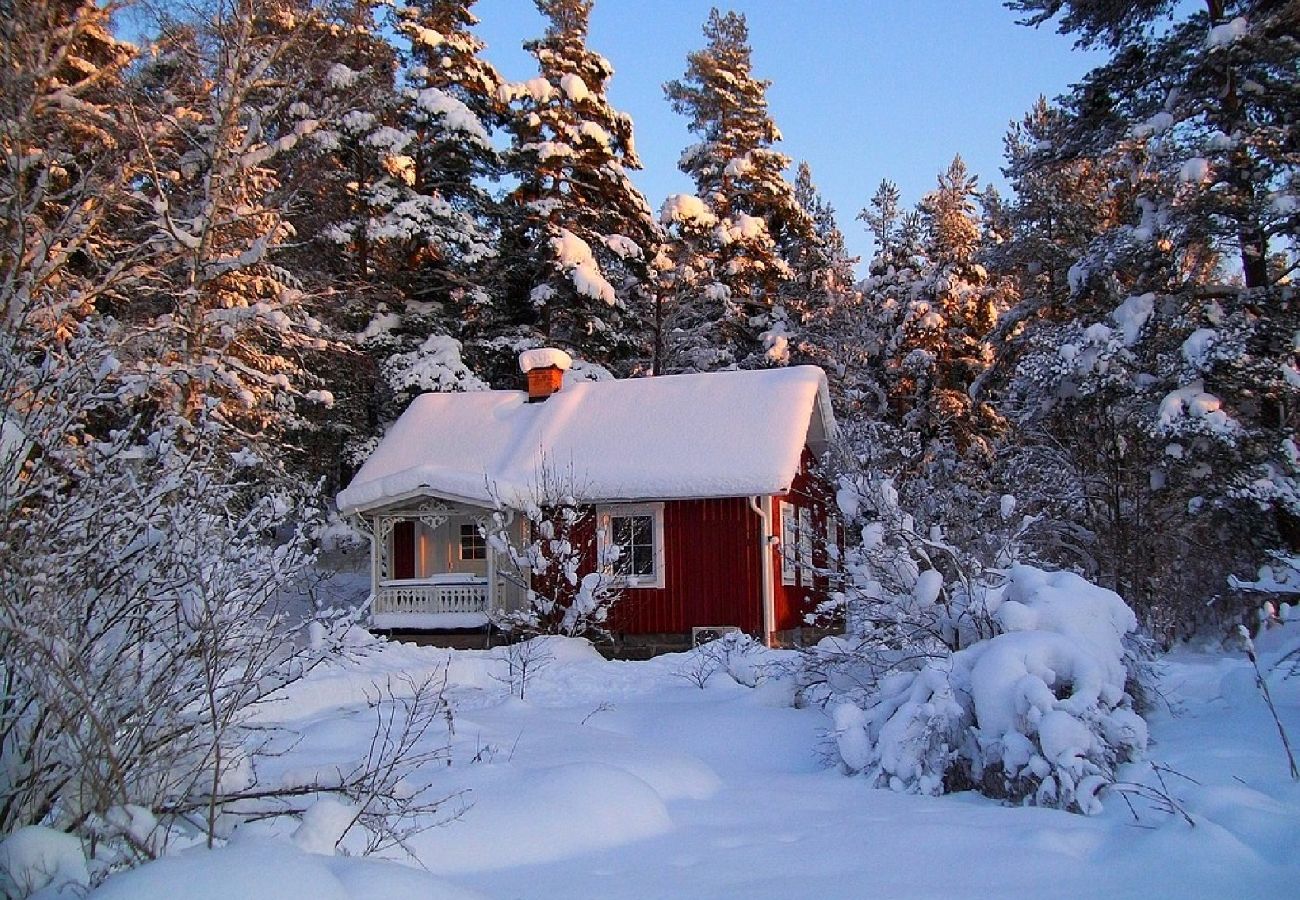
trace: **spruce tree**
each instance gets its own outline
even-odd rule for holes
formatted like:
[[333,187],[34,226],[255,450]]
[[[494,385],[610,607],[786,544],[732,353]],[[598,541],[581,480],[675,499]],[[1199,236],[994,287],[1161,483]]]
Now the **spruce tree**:
[[499,95],[504,82],[494,66],[480,55],[486,46],[471,31],[478,21],[472,11],[475,0],[411,0],[397,8],[397,30],[410,42],[402,108],[404,125],[414,136],[407,152],[414,160],[413,191],[435,207],[429,218],[440,226],[428,241],[416,244],[408,293],[416,299],[443,302],[462,321],[490,302],[483,272],[485,262],[495,254],[495,205],[485,183],[500,176],[501,162],[491,142],[491,132],[505,123],[506,111]]
[[396,29],[406,41],[406,69],[398,103],[398,126],[409,140],[402,151],[411,160],[409,173],[380,220],[379,229],[397,236],[403,252],[386,277],[402,291],[392,327],[374,327],[365,348],[378,358],[382,421],[392,420],[415,394],[425,391],[474,390],[484,386],[461,359],[461,339],[474,334],[473,324],[489,313],[493,300],[488,272],[496,255],[496,206],[487,184],[500,176],[501,162],[491,140],[492,129],[503,124],[505,107],[499,95],[503,81],[493,65],[480,56],[485,45],[471,31],[478,21],[472,12],[473,0],[414,0],[395,9]]
[[[550,20],[544,37],[524,44],[538,61],[539,77],[506,88],[503,95],[511,102],[509,170],[518,183],[505,200],[501,273],[505,297],[505,326],[513,326],[523,343],[543,341],[564,346],[583,358],[604,366],[626,367],[634,358],[644,356],[644,318],[652,297],[650,264],[658,252],[660,234],[646,199],[631,181],[627,171],[642,167],[634,146],[632,118],[612,107],[605,94],[614,69],[608,60],[586,46],[592,0],[537,0],[538,9]],[[513,351],[503,367],[513,366]]]
[[917,432],[923,443],[938,440],[962,454],[974,443],[985,443],[989,412],[973,402],[968,391],[991,361],[984,339],[996,321],[1005,299],[976,257],[982,238],[975,202],[976,181],[958,155],[939,177],[936,189],[923,197],[910,228],[920,227],[920,243],[907,246],[917,238],[909,232],[905,244],[897,211],[897,191],[883,185],[874,214],[882,247],[867,287],[868,307],[883,327],[881,354],[882,378],[891,415],[902,425]]
[[673,312],[676,333],[685,338],[669,365],[675,369],[742,367],[786,364],[795,326],[780,299],[784,284],[794,278],[793,261],[819,244],[812,216],[799,203],[792,185],[782,175],[792,161],[772,147],[782,136],[768,112],[766,92],[771,83],[753,76],[747,24],[743,15],[712,10],[703,29],[708,46],[689,55],[685,76],[664,86],[674,110],[688,118],[688,127],[701,141],[683,152],[679,167],[696,182],[695,197],[670,197],[660,216],[673,235]]
[[937,186],[911,211],[904,211],[897,186],[885,180],[860,216],[870,226],[877,249],[867,278],[861,285],[864,327],[860,328],[862,350],[846,393],[855,410],[881,422],[871,439],[884,441],[895,456],[894,477],[909,507],[926,522],[960,541],[979,540],[983,516],[996,507],[998,493],[988,475],[1005,424],[992,405],[971,397],[971,388],[992,361],[986,337],[1006,302],[1006,284],[979,262],[987,240],[976,207],[976,182],[959,156],[939,176]]

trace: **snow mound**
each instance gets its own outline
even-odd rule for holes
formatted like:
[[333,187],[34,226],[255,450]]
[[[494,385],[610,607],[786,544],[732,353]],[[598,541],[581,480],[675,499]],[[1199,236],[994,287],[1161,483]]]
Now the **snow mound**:
[[[18,829],[0,842],[0,892],[6,897],[25,897],[47,888],[58,893],[65,886],[90,884],[89,874],[79,839],[74,835],[40,826],[30,825]],[[70,890],[67,896],[75,896]]]
[[303,814],[301,824],[292,836],[293,843],[308,853],[330,856],[334,854],[335,848],[356,819],[359,810],[354,806],[328,796],[314,802]]
[[[453,827],[434,829],[411,841],[430,869],[441,874],[499,869],[566,858],[583,852],[612,847],[663,834],[671,828],[671,821],[663,799],[648,783],[619,767],[601,763],[573,763],[546,769],[531,769],[508,790],[494,792],[475,803]],[[484,834],[493,835],[490,843],[482,840]]]
[[192,900],[302,900],[481,900],[483,895],[454,886],[428,873],[396,863],[309,854],[284,842],[265,840],[247,840],[214,850],[198,849],[160,860],[114,877],[89,896],[95,900],[131,900],[182,897]]

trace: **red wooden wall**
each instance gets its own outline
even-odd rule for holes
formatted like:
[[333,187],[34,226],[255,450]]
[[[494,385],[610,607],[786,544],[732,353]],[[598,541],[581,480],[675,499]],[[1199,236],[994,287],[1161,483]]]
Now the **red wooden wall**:
[[[780,511],[782,501],[795,506],[796,517],[800,508],[811,509],[813,535],[813,566],[820,573],[824,572],[828,566],[826,542],[828,505],[831,501],[829,490],[810,475],[809,470],[813,460],[811,452],[805,448],[801,465],[787,496],[772,498],[772,533],[780,537],[783,533]],[[796,583],[791,585],[782,584],[781,561],[779,552],[773,554],[773,575],[775,618],[775,630],[780,631],[797,628],[805,624],[804,617],[824,599],[828,588],[828,578],[823,574],[815,574],[807,581],[802,567],[796,567]]]
[[[805,615],[824,597],[828,579],[819,574],[805,584],[802,568],[798,569],[796,585],[782,585],[779,549],[774,546],[762,555],[759,547],[761,520],[744,496],[735,498],[666,501],[664,505],[664,589],[628,589],[614,610],[609,628],[629,634],[684,633],[694,626],[733,625],[761,638],[763,627],[761,554],[771,568],[776,632],[803,626]],[[807,474],[812,455],[805,451],[804,461],[787,497],[771,497],[770,534],[781,536],[780,507],[782,500],[812,510],[815,567],[824,568],[827,562],[824,544],[827,524],[826,492]],[[399,523],[393,531],[393,578],[411,578],[415,572],[415,530],[412,522]],[[594,563],[594,522],[592,533],[573,536],[590,547]]]
[[614,612],[613,629],[630,633],[678,633],[688,631],[692,626],[735,625],[756,636],[762,632],[761,579],[759,564],[760,517],[748,506],[747,498],[666,501],[664,511],[665,588],[628,590]]

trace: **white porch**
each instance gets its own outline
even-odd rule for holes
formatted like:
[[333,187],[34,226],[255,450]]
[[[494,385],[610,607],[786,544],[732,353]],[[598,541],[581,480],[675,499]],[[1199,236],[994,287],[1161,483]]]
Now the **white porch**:
[[[497,556],[483,536],[485,528],[492,523],[490,510],[428,499],[358,514],[371,535],[371,628],[386,630],[450,630],[486,627],[493,610],[512,608],[519,603],[520,588],[508,582],[499,570]],[[506,527],[512,533],[518,526]]]
[[372,627],[383,629],[422,628],[472,628],[485,626],[488,620],[491,600],[488,579],[467,575],[447,573],[421,578],[388,580],[380,583],[371,604]]

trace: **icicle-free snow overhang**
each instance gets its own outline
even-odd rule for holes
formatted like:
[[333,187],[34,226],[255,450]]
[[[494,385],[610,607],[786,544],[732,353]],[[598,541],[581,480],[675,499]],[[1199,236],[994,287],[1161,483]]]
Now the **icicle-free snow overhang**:
[[499,391],[421,395],[411,403],[337,500],[342,513],[358,513],[425,495],[485,506],[515,506],[538,493],[539,481],[561,482],[579,500],[594,502],[730,497],[780,494],[790,490],[806,445],[818,454],[836,434],[824,373],[816,366],[665,376],[573,384],[540,403],[528,403],[526,391]]

